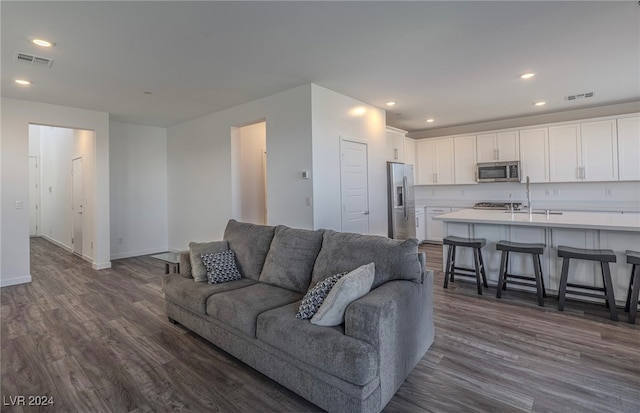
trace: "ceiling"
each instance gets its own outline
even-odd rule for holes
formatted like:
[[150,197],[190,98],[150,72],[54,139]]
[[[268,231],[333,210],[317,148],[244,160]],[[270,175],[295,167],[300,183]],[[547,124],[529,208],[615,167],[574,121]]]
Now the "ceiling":
[[[412,131],[640,100],[640,8],[637,2],[307,2],[55,2],[0,2],[1,23],[1,91],[3,96],[109,112],[112,120],[166,127],[276,93],[302,84],[314,83],[387,110],[387,124]],[[55,59],[51,68],[38,67],[12,60],[16,50]],[[31,44],[32,37],[44,37],[57,43],[48,50]],[[564,96],[595,92],[594,98],[567,102]],[[27,87],[15,85],[15,78],[26,78],[34,83]],[[518,76],[529,70],[538,74],[527,82]],[[544,107],[532,106],[538,99],[548,102]],[[390,110],[385,105],[390,99],[398,103]]]

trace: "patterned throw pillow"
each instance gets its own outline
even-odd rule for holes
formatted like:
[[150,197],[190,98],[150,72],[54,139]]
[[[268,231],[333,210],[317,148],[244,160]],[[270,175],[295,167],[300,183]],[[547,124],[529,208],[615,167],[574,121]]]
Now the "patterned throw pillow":
[[201,254],[202,261],[207,271],[208,284],[213,284],[242,279],[242,277],[237,268],[233,251],[229,249],[226,251],[215,253],[209,253]]
[[296,314],[296,318],[301,319],[311,319],[320,307],[332,288],[340,278],[349,273],[348,271],[330,276],[319,282],[313,287],[307,291],[301,302],[298,313]]

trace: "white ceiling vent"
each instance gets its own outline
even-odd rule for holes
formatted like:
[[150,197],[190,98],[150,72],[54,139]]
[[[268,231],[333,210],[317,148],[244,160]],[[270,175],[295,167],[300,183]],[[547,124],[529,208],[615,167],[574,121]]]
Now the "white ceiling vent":
[[34,65],[37,66],[47,67],[51,67],[54,61],[55,60],[51,59],[22,52],[14,52],[14,60],[16,61]]
[[594,92],[588,92],[584,93],[575,95],[566,96],[566,100],[569,101],[577,100],[581,99],[590,98],[594,96]]

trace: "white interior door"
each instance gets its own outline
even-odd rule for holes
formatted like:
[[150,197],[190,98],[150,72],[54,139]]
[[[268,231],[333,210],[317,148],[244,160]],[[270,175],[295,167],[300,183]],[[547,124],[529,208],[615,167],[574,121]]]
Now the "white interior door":
[[346,140],[341,140],[341,188],[342,210],[342,230],[346,232],[351,232],[363,234],[369,234],[368,178],[367,151],[367,144],[363,143]]
[[39,227],[39,185],[39,173],[37,156],[29,156],[29,184],[30,226],[30,236],[37,236]]
[[72,249],[73,253],[82,256],[83,254],[83,196],[83,167],[82,158],[76,158],[72,160]]

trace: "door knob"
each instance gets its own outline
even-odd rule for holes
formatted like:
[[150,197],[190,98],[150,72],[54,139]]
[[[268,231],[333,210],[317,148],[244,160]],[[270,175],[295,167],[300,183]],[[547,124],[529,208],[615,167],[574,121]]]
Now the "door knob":
[[369,210],[363,212],[364,215],[368,215],[371,213],[368,211]]

